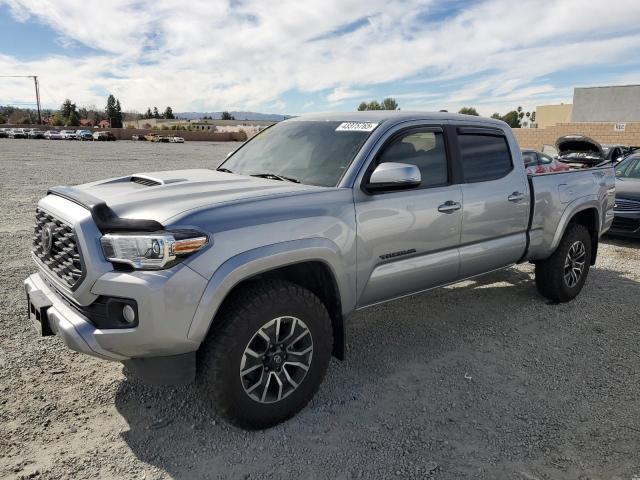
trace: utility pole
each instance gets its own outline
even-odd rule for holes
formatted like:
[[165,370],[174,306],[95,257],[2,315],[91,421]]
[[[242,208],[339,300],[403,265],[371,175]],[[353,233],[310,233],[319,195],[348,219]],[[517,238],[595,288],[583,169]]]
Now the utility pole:
[[33,77],[35,86],[36,99],[37,103],[38,119],[38,124],[41,125],[42,123],[41,109],[40,100],[39,88],[38,77],[34,75]]
[[36,98],[37,107],[38,115],[38,124],[42,124],[41,108],[40,101],[39,87],[38,78],[36,75],[0,75],[0,77],[5,78],[33,78],[34,82]]

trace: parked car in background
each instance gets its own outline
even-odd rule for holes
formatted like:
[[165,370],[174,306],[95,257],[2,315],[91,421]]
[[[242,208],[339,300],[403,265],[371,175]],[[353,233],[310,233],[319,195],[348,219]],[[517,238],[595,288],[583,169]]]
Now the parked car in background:
[[19,139],[17,138],[23,139],[27,138],[27,135],[24,129],[20,128],[14,128],[9,130],[8,134],[9,138],[10,138]]
[[636,153],[626,158],[615,167],[616,183],[616,192],[614,208],[614,219],[609,233],[616,235],[629,236],[640,238],[640,153]]
[[59,131],[55,130],[49,130],[44,133],[45,138],[49,140],[61,140],[64,138],[63,137]]
[[99,131],[97,132],[93,132],[92,136],[94,141],[114,141],[117,139],[116,138],[112,132],[108,131]]
[[35,129],[31,129],[28,133],[28,138],[33,139],[44,139],[45,137],[45,132],[41,130]]
[[534,150],[522,150],[522,156],[525,167],[528,174],[540,174],[553,172],[566,171],[570,170],[569,165],[563,163],[542,152]]
[[133,134],[135,135],[132,135],[132,141],[146,141],[146,139],[144,135],[137,134]]
[[89,130],[76,130],[76,135],[79,140],[84,141],[88,140],[89,141],[93,140],[92,132]]
[[629,147],[624,145],[612,144],[601,144],[602,149],[604,158],[615,163],[620,162],[626,155],[627,151]]
[[580,168],[590,168],[608,163],[615,163],[616,159],[623,156],[623,146],[617,145],[610,145],[605,147],[595,140],[585,135],[565,135],[556,140],[555,147],[547,145],[543,146],[543,153],[555,157],[560,161],[575,169]]
[[68,140],[78,140],[78,136],[74,130],[62,130],[60,133],[63,139]]
[[169,142],[172,143],[184,143],[185,141],[186,140],[182,137],[178,136],[170,136],[169,138]]
[[8,129],[4,128],[0,128],[0,138],[8,138]]
[[612,222],[615,180],[613,166],[527,176],[513,131],[505,122],[464,115],[391,111],[314,114],[282,121],[243,144],[219,168],[138,173],[77,186],[52,187],[37,206],[32,257],[39,270],[24,281],[31,321],[43,335],[57,335],[72,349],[104,359],[123,361],[131,374],[152,383],[189,383],[198,376],[200,392],[219,414],[244,428],[266,428],[290,418],[306,405],[318,389],[332,356],[344,357],[346,319],[357,310],[528,261],[535,264],[535,284],[541,295],[555,302],[568,302],[579,294],[597,257],[599,239]]

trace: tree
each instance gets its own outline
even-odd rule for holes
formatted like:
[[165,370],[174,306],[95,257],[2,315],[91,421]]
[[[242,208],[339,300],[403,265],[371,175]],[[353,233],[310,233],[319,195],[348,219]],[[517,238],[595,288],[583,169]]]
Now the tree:
[[369,110],[381,110],[382,108],[379,102],[374,100],[368,103],[367,108]]
[[475,108],[473,107],[462,107],[459,111],[458,113],[462,114],[475,116],[479,116],[479,114]]
[[161,118],[157,107],[154,107],[153,110],[153,118],[158,119],[160,119]]
[[116,100],[115,111],[115,118],[113,122],[112,123],[112,127],[115,128],[122,128],[123,126],[123,119],[121,105],[119,101],[119,99]]
[[383,100],[381,107],[382,110],[396,110],[398,109],[398,105],[395,99],[388,97]]
[[116,108],[116,99],[111,93],[108,97],[105,112],[107,119],[109,122],[110,126],[115,126],[117,113]]
[[153,118],[153,114],[151,108],[148,108],[143,117],[144,119],[148,119]]
[[68,119],[72,113],[76,113],[76,117],[77,115],[77,109],[75,104],[70,101],[70,99],[66,99],[62,105],[60,111],[61,109],[61,114],[64,119]]
[[519,112],[515,110],[513,110],[504,115],[501,119],[502,120],[508,124],[511,128],[520,128],[520,119]]
[[387,96],[381,103],[375,100],[370,101],[369,103],[363,102],[360,103],[357,108],[358,111],[373,110],[399,110],[398,105],[396,100]]
[[60,112],[56,112],[53,116],[52,118],[52,122],[53,126],[64,126],[65,122],[65,120],[62,116]]
[[167,119],[175,119],[175,117],[170,106],[167,106],[163,115],[164,118]]
[[8,118],[6,116],[2,115],[0,115],[0,124],[4,124],[7,123]]
[[498,113],[496,112],[495,114],[494,112],[491,116],[492,119],[502,120],[502,116]]
[[221,119],[224,120],[233,120],[235,119],[229,112],[225,111],[223,111],[221,115]]
[[71,112],[65,123],[66,126],[79,126],[80,124],[79,118],[77,113],[75,111],[71,111]]

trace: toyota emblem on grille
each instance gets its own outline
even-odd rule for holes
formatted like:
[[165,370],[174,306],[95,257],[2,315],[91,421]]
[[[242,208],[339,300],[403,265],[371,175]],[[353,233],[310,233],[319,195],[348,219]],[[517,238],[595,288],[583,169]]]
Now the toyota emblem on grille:
[[48,223],[42,228],[41,235],[41,242],[42,250],[47,254],[51,252],[53,245],[53,229],[57,226],[53,223]]

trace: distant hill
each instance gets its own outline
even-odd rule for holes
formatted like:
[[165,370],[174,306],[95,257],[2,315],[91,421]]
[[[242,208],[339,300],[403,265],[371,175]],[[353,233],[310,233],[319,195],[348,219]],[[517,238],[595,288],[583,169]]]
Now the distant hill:
[[[237,120],[253,120],[274,121],[278,121],[293,117],[289,115],[268,114],[255,112],[233,111],[228,112]],[[196,119],[200,119],[206,116],[215,119],[221,119],[222,112],[179,112],[173,114],[178,118],[191,120]]]

